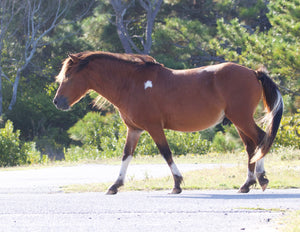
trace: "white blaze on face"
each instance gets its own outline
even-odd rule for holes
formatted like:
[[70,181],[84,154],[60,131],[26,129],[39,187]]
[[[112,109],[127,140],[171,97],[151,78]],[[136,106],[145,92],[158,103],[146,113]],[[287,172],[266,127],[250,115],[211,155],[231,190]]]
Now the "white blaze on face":
[[144,89],[146,90],[148,88],[152,88],[153,86],[152,81],[149,80],[145,82],[144,85]]

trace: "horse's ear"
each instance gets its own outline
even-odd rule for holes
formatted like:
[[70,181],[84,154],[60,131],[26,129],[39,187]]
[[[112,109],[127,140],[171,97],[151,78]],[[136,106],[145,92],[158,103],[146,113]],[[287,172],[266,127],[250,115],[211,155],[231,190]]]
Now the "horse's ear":
[[75,63],[79,62],[79,60],[77,56],[71,54],[67,55],[69,56],[73,63]]

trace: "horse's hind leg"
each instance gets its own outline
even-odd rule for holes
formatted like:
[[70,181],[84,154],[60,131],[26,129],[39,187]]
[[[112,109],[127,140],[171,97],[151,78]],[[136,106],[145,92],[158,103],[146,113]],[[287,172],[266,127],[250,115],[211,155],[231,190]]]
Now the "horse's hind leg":
[[[251,160],[257,150],[257,149],[262,142],[265,136],[265,132],[257,126],[254,121],[247,121],[251,123],[245,124],[248,126],[242,125],[244,126],[239,127],[243,134],[252,140],[253,145],[250,146],[251,148],[248,153],[249,158],[248,162],[250,167],[251,165]],[[264,160],[262,159],[256,162],[256,176],[263,191],[265,190],[269,182],[269,181],[266,177],[264,167]],[[253,148],[252,148],[254,145],[254,151]],[[252,132],[257,132],[255,133]]]
[[129,128],[128,128],[126,141],[122,160],[122,164],[119,175],[117,179],[113,185],[108,189],[107,194],[110,195],[115,194],[118,192],[118,188],[124,185],[124,181],[126,174],[127,168],[132,158],[133,153],[135,149],[139,139],[142,131],[140,130],[136,130]]
[[250,163],[251,159],[254,154],[256,147],[256,146],[252,140],[248,137],[240,130],[238,129],[239,134],[245,146],[246,150],[248,154],[248,171],[247,178],[245,182],[240,188],[238,192],[241,193],[248,193],[250,190],[250,186],[256,184],[256,178],[254,173],[255,167],[255,163]]
[[[256,134],[252,132],[251,134],[251,129],[246,129],[246,127],[243,127],[244,131],[247,131],[247,136],[241,129],[237,129],[245,145],[247,153],[248,153],[248,174],[246,182],[243,184],[239,190],[240,193],[245,193],[249,192],[250,188],[251,185],[256,184],[256,176],[263,191],[265,190],[269,182],[265,175],[264,164],[264,160],[262,159],[258,161],[255,163],[251,163],[251,160],[254,155],[258,145],[259,145],[263,138],[265,134],[265,132],[260,129],[253,121],[253,127],[251,128],[255,128],[256,132]],[[251,137],[248,136],[250,135]]]
[[171,193],[172,194],[178,194],[182,192],[182,190],[180,186],[182,181],[183,181],[183,178],[181,174],[173,160],[171,151],[167,142],[164,132],[162,128],[158,128],[154,129],[152,127],[152,130],[148,130],[149,133],[155,142],[160,152],[166,161],[170,168],[174,179],[174,187]]

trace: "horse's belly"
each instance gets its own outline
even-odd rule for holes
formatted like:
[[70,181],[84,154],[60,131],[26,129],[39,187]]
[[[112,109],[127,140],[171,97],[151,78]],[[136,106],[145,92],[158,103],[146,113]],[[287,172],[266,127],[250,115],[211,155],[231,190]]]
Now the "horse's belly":
[[175,116],[173,115],[165,124],[165,128],[168,129],[187,132],[198,131],[204,130],[213,126],[214,126],[222,121],[225,115],[223,110],[217,112],[213,112],[209,114],[200,114],[202,113],[196,114],[192,113],[192,114],[187,113],[180,116]]

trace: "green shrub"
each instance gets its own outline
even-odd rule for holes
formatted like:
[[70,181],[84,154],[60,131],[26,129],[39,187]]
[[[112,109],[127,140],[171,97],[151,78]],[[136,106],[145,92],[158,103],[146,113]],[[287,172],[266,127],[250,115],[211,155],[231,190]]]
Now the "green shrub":
[[147,132],[143,132],[139,140],[136,150],[136,154],[145,155],[155,155],[159,154],[159,151],[156,145],[153,140]]
[[291,116],[285,116],[282,118],[281,125],[279,129],[275,140],[274,147],[274,148],[287,147],[294,147],[300,149],[300,110],[298,110],[298,112]]
[[243,148],[243,144],[234,125],[233,124],[222,127],[224,128],[224,132],[220,131],[218,131],[215,135],[213,139],[211,149],[212,147],[212,151],[223,153],[226,152],[231,152],[235,150],[240,150]]
[[212,150],[216,152],[223,152],[221,153],[227,152],[231,152],[235,149],[235,145],[233,141],[228,140],[226,137],[226,135],[219,131],[215,136],[212,143]]
[[38,163],[42,161],[40,154],[41,153],[36,150],[34,142],[23,143],[19,138],[20,132],[18,129],[15,133],[13,130],[13,123],[9,119],[6,123],[4,128],[0,129],[0,166],[4,167],[9,166],[14,166],[27,164]]
[[81,143],[83,147],[72,146],[65,151],[65,161],[75,161],[87,159],[97,159],[107,157],[111,157],[118,156],[122,155],[123,149],[125,143],[126,137],[126,127],[118,114],[110,114],[103,116],[96,112],[89,112],[84,118],[80,120],[72,127],[68,131],[70,138]]
[[176,155],[185,155],[189,153],[192,154],[207,154],[210,149],[211,144],[208,140],[204,139],[201,138],[201,134],[198,132],[187,133],[174,131],[170,130],[166,132],[166,136],[168,140],[171,151]]
[[[85,115],[83,119],[79,120],[75,125],[68,130],[69,135],[72,140],[79,141],[85,145],[91,145],[97,147],[102,152],[108,145],[106,141],[110,139],[114,140],[118,140],[126,135],[126,126],[122,122],[118,114],[109,114],[105,116],[101,116],[100,113],[94,112],[90,112]],[[109,137],[105,140],[104,137]]]

